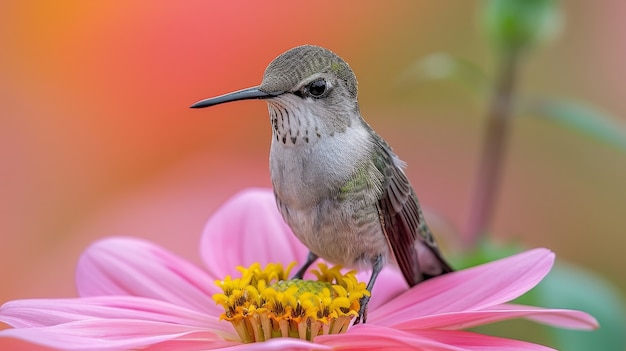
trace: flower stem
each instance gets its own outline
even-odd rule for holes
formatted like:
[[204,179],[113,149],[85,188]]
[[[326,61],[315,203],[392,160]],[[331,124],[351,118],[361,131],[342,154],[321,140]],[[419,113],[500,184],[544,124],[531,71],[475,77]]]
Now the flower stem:
[[504,156],[506,152],[513,114],[513,98],[519,59],[518,51],[511,50],[506,52],[501,56],[500,69],[496,78],[495,90],[488,110],[485,140],[475,185],[470,202],[468,219],[463,233],[466,249],[472,249],[487,230],[494,211],[494,206],[501,178]]

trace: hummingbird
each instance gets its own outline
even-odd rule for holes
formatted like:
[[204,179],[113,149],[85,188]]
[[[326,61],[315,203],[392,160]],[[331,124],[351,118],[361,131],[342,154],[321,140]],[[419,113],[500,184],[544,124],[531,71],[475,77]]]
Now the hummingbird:
[[[357,98],[357,82],[355,74],[344,60],[328,49],[311,45],[304,45],[290,49],[277,57],[267,66],[260,85],[199,101],[190,108],[202,108],[239,100],[260,99],[267,102],[272,130],[272,137],[269,156],[270,175],[277,206],[283,218],[296,236],[309,250],[306,261],[293,277],[301,279],[311,264],[319,258],[347,267],[372,270],[366,289],[371,292],[378,275],[387,263],[396,263],[410,287],[424,280],[452,271],[451,266],[445,261],[425,220],[416,195],[403,169],[405,165],[394,153],[391,148],[365,121],[361,115]],[[369,296],[364,296],[360,302],[360,310],[354,324],[366,321]]]

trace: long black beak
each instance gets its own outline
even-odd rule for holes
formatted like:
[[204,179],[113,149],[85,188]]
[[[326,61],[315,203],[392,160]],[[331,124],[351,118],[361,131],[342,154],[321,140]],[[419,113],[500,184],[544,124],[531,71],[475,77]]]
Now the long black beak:
[[213,106],[219,104],[225,103],[233,101],[245,100],[254,99],[265,99],[277,96],[282,94],[282,92],[267,93],[262,91],[257,87],[252,87],[215,97],[202,100],[190,106],[192,108],[201,108]]

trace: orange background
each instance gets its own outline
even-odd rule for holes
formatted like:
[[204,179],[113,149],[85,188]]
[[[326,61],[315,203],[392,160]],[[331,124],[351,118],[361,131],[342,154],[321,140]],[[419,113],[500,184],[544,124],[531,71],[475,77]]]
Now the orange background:
[[[122,234],[148,238],[198,263],[197,245],[204,222],[216,207],[236,191],[251,186],[270,186],[267,162],[270,131],[265,103],[252,101],[225,105],[206,110],[191,110],[187,106],[200,99],[258,84],[266,65],[277,55],[294,46],[309,43],[328,47],[348,61],[359,78],[361,113],[409,165],[408,173],[423,205],[460,228],[464,222],[482,139],[486,103],[458,85],[437,82],[400,90],[396,80],[416,59],[441,50],[478,63],[491,74],[495,60],[478,28],[475,14],[478,2],[418,2],[406,0],[389,3],[243,1],[213,2],[204,1],[62,2],[17,1],[0,4],[0,282],[0,302],[18,298],[74,296],[73,274],[75,263],[82,250],[96,238]],[[605,276],[626,292],[624,248],[626,243],[626,153],[555,124],[534,118],[521,118],[515,121],[493,228],[495,237],[555,249],[558,259],[573,261]],[[523,92],[572,97],[585,100],[619,116],[626,112],[625,86],[626,66],[626,23],[622,18],[626,5],[619,2],[580,2],[565,2],[566,28],[559,40],[539,50],[525,62],[519,89]],[[21,342],[0,339],[0,347],[17,347]]]

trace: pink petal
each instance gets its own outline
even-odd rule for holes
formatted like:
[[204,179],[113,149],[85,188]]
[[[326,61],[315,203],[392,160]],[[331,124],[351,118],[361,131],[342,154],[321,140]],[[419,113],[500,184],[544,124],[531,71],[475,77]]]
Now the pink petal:
[[213,315],[219,315],[222,311],[211,298],[212,294],[216,293],[218,289],[213,280],[204,271],[183,259],[149,242],[137,239],[127,238],[107,238],[92,244],[80,258],[77,270],[77,285],[79,294],[84,297],[90,296],[113,295],[141,296],[169,302],[183,307]]
[[463,331],[435,330],[424,330],[416,333],[422,337],[431,339],[445,344],[452,345],[463,350],[486,351],[557,351],[545,346],[517,340],[496,337]]
[[238,341],[215,340],[213,336],[204,332],[193,332],[178,338],[165,341],[150,345],[140,350],[146,351],[194,351],[217,350],[229,349],[233,347],[243,345]]
[[241,344],[223,349],[226,350],[233,351],[237,350],[256,351],[265,351],[286,350],[295,351],[302,350],[300,351],[311,350],[332,350],[333,348],[325,346],[299,339],[293,338],[275,338],[267,341],[247,344]]
[[527,306],[516,306],[516,308],[491,308],[486,310],[474,311],[453,312],[420,317],[406,320],[391,325],[391,327],[403,330],[412,330],[417,332],[424,329],[465,329],[485,324],[522,317],[534,320],[555,326],[577,329],[593,329],[597,327],[597,322],[590,316],[583,312],[570,310],[556,309],[545,309],[537,307]]
[[[93,351],[134,349],[149,345],[154,344],[181,337],[199,330],[194,330],[189,327],[175,324],[150,321],[118,319],[90,319],[45,327],[7,329],[0,332],[0,336],[11,337],[46,346],[66,350],[88,350]],[[206,331],[202,333],[205,338],[205,349],[212,342],[223,343],[223,338]]]
[[427,330],[411,333],[369,324],[355,326],[347,334],[316,337],[315,342],[341,350],[386,349],[392,350],[397,349],[406,349],[438,351],[556,351],[551,348],[527,342],[510,339],[500,338],[462,331],[436,330]]
[[332,350],[331,347],[325,346],[294,338],[277,338],[269,340],[265,342],[260,342],[247,344],[228,342],[224,341],[222,345],[213,341],[208,346],[206,340],[202,339],[202,335],[189,334],[177,339],[168,341],[150,346],[142,350],[145,351],[182,351],[213,350],[217,349],[222,350],[244,350],[248,351],[252,350],[259,351],[289,350],[293,351],[302,350]]
[[434,340],[430,338],[425,338],[418,334],[412,334],[397,330],[383,327],[371,324],[362,324],[352,328],[347,334],[318,336],[314,341],[319,344],[327,345],[339,350],[362,350],[366,349],[389,350],[407,349],[437,351],[462,351],[467,349],[461,348]]
[[165,302],[147,298],[130,296],[102,296],[98,297],[60,299],[34,299],[10,301],[0,307],[0,320],[16,328],[22,328],[43,327],[83,320],[100,318],[111,319],[130,319],[172,323],[205,330],[209,330],[226,338],[235,338],[229,323],[220,322],[218,317],[205,314]]
[[[368,306],[369,311],[373,311],[391,300],[402,293],[407,291],[409,287],[400,271],[396,268],[389,265],[383,269],[379,275],[375,284],[371,295],[372,297]],[[362,271],[357,274],[357,278],[359,282],[368,282],[372,271]]]
[[304,262],[308,251],[298,240],[285,223],[277,209],[274,196],[270,189],[249,189],[237,194],[216,211],[205,226],[201,242],[201,254],[205,262],[210,275],[215,279],[222,279],[226,276],[237,274],[235,267],[240,266],[248,266],[255,262],[259,262],[263,265],[270,262],[279,262],[285,264],[296,261],[300,264]]
[[521,295],[533,287],[549,272],[554,260],[554,254],[546,249],[534,249],[506,258],[464,270],[451,273],[431,279],[412,288],[383,306],[370,312],[370,319],[374,324],[389,325],[418,317],[453,312],[458,312],[485,309],[511,300]]
[[[504,304],[492,307],[491,308],[493,310],[518,310],[539,311],[539,313],[533,313],[524,317],[536,322],[562,328],[589,330],[597,329],[599,325],[598,321],[592,316],[585,312],[576,310],[564,309],[545,309],[541,307],[513,304]],[[556,313],[545,313],[542,311],[553,311]]]

